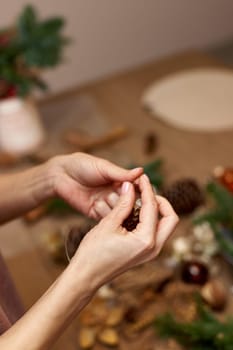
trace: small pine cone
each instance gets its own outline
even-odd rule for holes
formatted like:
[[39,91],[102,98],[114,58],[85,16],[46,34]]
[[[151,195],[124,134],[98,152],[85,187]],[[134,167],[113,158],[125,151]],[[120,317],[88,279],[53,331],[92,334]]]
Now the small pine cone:
[[77,225],[72,227],[67,234],[65,240],[65,244],[66,254],[69,261],[75,254],[82,240],[92,227],[92,225],[88,223],[86,223],[84,224],[79,226]]
[[178,215],[189,214],[200,205],[204,202],[204,197],[202,192],[197,182],[193,179],[185,178],[187,179],[182,179],[175,182],[163,192],[164,197],[168,199],[171,204]]
[[139,218],[141,205],[140,199],[138,202],[137,200],[133,209],[127,219],[124,221],[122,226],[128,230],[126,231],[133,231],[137,226],[139,222]]

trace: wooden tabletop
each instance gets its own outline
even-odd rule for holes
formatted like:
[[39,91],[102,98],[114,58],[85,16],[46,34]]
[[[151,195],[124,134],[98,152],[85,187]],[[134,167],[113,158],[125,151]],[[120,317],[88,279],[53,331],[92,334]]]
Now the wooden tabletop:
[[[41,110],[48,110],[48,106],[57,104],[72,98],[80,99],[81,95],[93,102],[98,111],[94,124],[87,118],[88,128],[102,128],[109,128],[120,125],[128,127],[130,131],[129,135],[111,146],[99,149],[92,153],[104,157],[123,165],[131,163],[138,164],[143,164],[159,157],[164,158],[164,165],[163,170],[166,181],[169,182],[180,177],[191,176],[204,183],[216,165],[232,165],[233,130],[213,133],[184,131],[169,126],[157,119],[151,117],[141,106],[141,97],[144,89],[156,80],[170,73],[188,68],[218,66],[217,62],[203,54],[196,52],[189,52],[161,60],[123,74],[118,75],[76,90],[71,91],[49,99],[41,104]],[[12,274],[24,303],[27,308],[31,306],[49,286],[61,270],[48,261],[36,243],[39,233],[64,224],[61,220],[57,221],[47,218],[41,223],[34,225],[28,226],[20,219],[4,226],[0,229],[0,235],[4,230],[4,236],[8,231],[13,236],[16,229],[18,235],[22,232],[25,241],[21,242],[22,249],[16,249],[16,253],[7,255],[7,263]],[[77,342],[77,330],[75,322],[58,341],[52,350],[71,350],[78,349]],[[68,120],[65,116],[55,115],[44,116],[44,123],[51,139],[56,134],[58,125],[62,129],[66,127],[66,123],[72,123],[72,118]],[[144,154],[144,138],[148,132],[153,132],[158,136],[158,150],[150,156]],[[180,225],[179,230],[184,231],[187,223]],[[97,124],[102,117],[104,119],[103,123]],[[76,115],[76,124],[80,115]],[[57,148],[62,151],[62,146]]]

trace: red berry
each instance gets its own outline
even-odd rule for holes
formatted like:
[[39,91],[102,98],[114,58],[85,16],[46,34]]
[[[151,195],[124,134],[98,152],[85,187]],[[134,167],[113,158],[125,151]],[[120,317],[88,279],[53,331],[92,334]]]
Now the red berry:
[[7,98],[13,97],[17,96],[17,88],[15,86],[11,85],[10,85],[4,97]]

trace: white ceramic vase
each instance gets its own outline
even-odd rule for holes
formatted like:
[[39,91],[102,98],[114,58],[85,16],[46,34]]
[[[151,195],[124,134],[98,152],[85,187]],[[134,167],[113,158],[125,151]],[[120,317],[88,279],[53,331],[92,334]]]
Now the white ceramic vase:
[[0,100],[0,147],[3,152],[9,153],[18,156],[30,154],[37,150],[44,140],[45,136],[45,133],[41,123],[39,114],[35,104],[31,99],[23,99],[16,97]]

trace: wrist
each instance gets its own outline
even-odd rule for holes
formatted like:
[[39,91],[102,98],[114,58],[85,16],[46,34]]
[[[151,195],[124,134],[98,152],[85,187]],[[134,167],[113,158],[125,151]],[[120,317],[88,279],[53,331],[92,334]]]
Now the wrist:
[[67,295],[69,295],[69,300],[66,301],[70,304],[71,312],[75,314],[81,310],[85,305],[89,303],[98,288],[93,284],[89,274],[85,266],[79,266],[75,263],[74,265],[72,260],[66,269],[65,269],[58,282],[63,284],[67,290]]
[[49,161],[45,163],[34,168],[28,171],[31,173],[29,175],[32,179],[33,183],[32,188],[32,195],[35,202],[35,206],[36,206],[51,198],[55,196],[55,185],[54,187],[55,179],[55,175],[52,170]]

